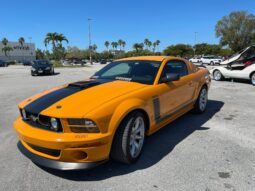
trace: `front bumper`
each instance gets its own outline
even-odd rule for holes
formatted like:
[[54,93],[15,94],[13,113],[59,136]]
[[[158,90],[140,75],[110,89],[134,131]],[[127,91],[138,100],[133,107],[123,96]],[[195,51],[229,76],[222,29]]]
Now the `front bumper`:
[[40,75],[47,74],[51,74],[51,70],[32,70],[30,71],[34,74]]
[[34,162],[50,168],[61,169],[80,169],[89,168],[97,165],[108,159],[111,147],[112,138],[111,134],[103,133],[92,134],[76,133],[59,133],[45,130],[30,126],[30,125],[23,121],[21,117],[17,118],[13,125],[19,137],[22,146],[27,151],[23,153],[30,153],[25,155],[27,156]]
[[18,147],[22,154],[23,154],[36,164],[45,167],[58,170],[77,170],[90,169],[102,164],[108,160],[104,160],[95,162],[89,162],[81,163],[83,162],[78,163],[72,162],[65,162],[48,159],[37,155],[32,153],[20,142],[18,143]]

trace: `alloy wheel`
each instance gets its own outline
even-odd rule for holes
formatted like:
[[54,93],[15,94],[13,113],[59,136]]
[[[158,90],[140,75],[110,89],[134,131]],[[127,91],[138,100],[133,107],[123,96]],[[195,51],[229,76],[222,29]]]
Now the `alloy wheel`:
[[208,96],[207,91],[206,87],[205,89],[204,87],[201,91],[199,99],[199,107],[201,111],[204,111],[206,107],[207,103]]
[[145,127],[144,119],[140,116],[138,116],[134,121],[134,122],[130,124],[132,124],[130,136],[129,145],[130,153],[132,157],[132,158],[136,158],[140,153],[142,149],[144,141]]

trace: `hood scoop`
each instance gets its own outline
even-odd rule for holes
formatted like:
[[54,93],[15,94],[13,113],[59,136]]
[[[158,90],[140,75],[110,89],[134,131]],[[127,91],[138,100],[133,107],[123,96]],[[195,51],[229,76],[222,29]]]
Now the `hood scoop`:
[[88,88],[98,85],[102,84],[100,82],[92,81],[80,81],[78,82],[72,83],[67,86],[70,87],[76,87],[81,89],[85,89]]

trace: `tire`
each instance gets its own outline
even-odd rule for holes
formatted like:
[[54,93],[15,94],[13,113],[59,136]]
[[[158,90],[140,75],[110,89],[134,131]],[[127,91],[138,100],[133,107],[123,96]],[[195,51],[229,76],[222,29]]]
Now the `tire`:
[[213,79],[216,81],[222,81],[224,78],[222,74],[219,70],[215,70],[213,73]]
[[[111,154],[110,154],[112,159],[119,162],[129,164],[134,162],[139,158],[143,148],[145,135],[146,123],[144,115],[140,112],[136,111],[127,116],[121,123],[115,134],[114,140],[113,141],[111,150]],[[137,131],[139,127],[139,132],[138,130],[136,134],[135,132],[135,128]],[[135,139],[135,136],[137,136],[137,139]],[[138,124],[137,129],[136,127]]]
[[255,72],[253,72],[251,76],[251,82],[254,87],[255,85]]
[[51,75],[54,75],[55,74],[54,69],[55,68],[52,68]]
[[35,76],[33,72],[31,70],[31,76]]
[[202,113],[206,110],[206,108],[208,100],[208,90],[206,86],[203,86],[200,91],[199,94],[199,95],[194,106],[194,112],[197,113],[201,114]]

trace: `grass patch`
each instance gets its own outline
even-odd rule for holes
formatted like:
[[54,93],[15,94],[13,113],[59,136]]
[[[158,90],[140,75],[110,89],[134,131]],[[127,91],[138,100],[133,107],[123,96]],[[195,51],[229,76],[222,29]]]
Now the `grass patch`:
[[78,65],[73,66],[73,65],[68,66],[64,66],[58,61],[54,61],[52,62],[54,67],[57,68],[79,68],[90,67],[90,66],[86,64],[82,66]]

